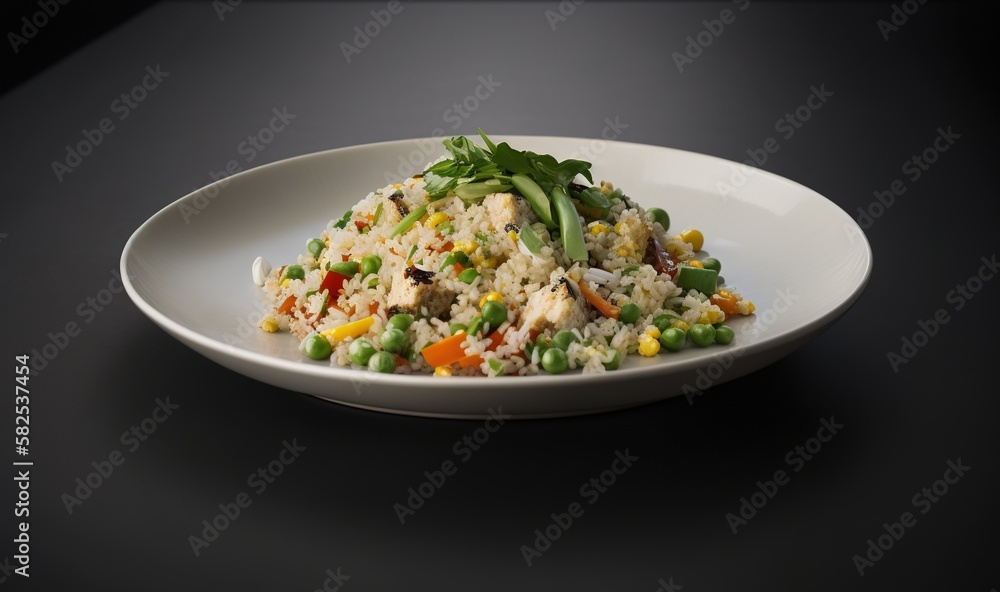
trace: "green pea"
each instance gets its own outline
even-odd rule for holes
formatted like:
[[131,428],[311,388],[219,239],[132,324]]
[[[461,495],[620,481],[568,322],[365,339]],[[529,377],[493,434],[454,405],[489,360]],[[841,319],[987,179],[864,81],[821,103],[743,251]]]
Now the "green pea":
[[650,208],[645,212],[652,217],[653,221],[660,224],[665,232],[669,229],[670,223],[670,218],[666,211],[660,208]]
[[690,327],[688,334],[692,342],[699,347],[706,347],[714,342],[716,329],[713,326],[705,324],[697,323]]
[[455,250],[449,255],[454,258],[454,262],[458,262],[464,267],[468,265],[470,261],[469,262],[468,254],[463,251],[459,250]]
[[324,336],[314,333],[306,338],[305,347],[305,352],[307,356],[315,360],[321,360],[328,359],[332,353],[332,346]]
[[481,312],[483,320],[490,325],[491,329],[495,329],[507,320],[507,310],[505,306],[499,302],[493,301],[489,301],[484,304]]
[[368,359],[368,368],[372,371],[384,373],[394,373],[396,360],[393,354],[385,351],[380,351],[375,353]]
[[619,316],[619,320],[627,324],[634,324],[639,319],[641,312],[639,306],[634,303],[627,303],[620,309]]
[[348,355],[351,361],[361,366],[367,365],[370,359],[376,350],[373,344],[368,339],[360,338],[351,342],[349,348]]
[[543,369],[552,374],[558,374],[564,372],[568,367],[568,359],[565,351],[553,347],[545,351],[541,358],[541,362]]
[[717,273],[721,273],[721,263],[717,258],[709,257],[702,260],[701,262],[704,268],[716,271]]
[[307,249],[314,257],[318,259],[325,248],[326,247],[325,242],[321,239],[315,238],[308,241],[307,245]]
[[662,334],[666,329],[670,327],[671,324],[676,318],[670,315],[662,314],[664,315],[659,315],[653,319],[653,323]]
[[734,338],[735,334],[732,328],[723,324],[715,328],[715,334],[714,338],[715,342],[724,345],[731,343]]
[[479,275],[478,271],[472,268],[463,270],[458,277],[459,280],[468,284],[471,284]]
[[605,369],[611,371],[616,370],[620,367],[621,361],[621,356],[619,350],[616,348],[611,350],[613,353],[611,360],[607,362],[601,362]]
[[684,347],[686,339],[686,333],[682,330],[678,328],[669,327],[661,331],[661,334],[659,340],[662,348],[669,351],[674,352],[680,351]]
[[571,331],[559,331],[553,338],[550,345],[553,348],[559,349],[565,352],[569,347],[570,345],[578,340],[577,336]]
[[481,330],[483,326],[484,322],[482,316],[478,315],[468,324],[467,333],[474,336],[478,334]]
[[362,258],[360,265],[360,270],[363,276],[367,276],[378,272],[382,264],[382,260],[378,255],[370,254]]
[[295,280],[296,279],[300,280],[305,278],[305,272],[302,266],[295,264],[286,266],[285,275],[286,278]]
[[331,263],[328,267],[329,270],[344,276],[351,277],[355,275],[359,270],[359,264],[355,261],[347,261],[345,262],[341,262]]
[[449,326],[450,335],[455,335],[468,329],[467,325],[460,323],[451,323]]
[[392,327],[388,327],[382,334],[380,338],[380,342],[383,350],[393,353],[404,353],[409,344],[406,334],[402,330]]
[[414,317],[410,314],[406,313],[400,313],[391,317],[388,321],[388,326],[402,331],[406,331],[414,321]]

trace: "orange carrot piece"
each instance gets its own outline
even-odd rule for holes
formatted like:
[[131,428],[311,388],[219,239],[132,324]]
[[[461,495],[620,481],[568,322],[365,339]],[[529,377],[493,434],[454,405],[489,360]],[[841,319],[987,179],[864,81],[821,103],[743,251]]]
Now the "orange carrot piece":
[[377,301],[372,301],[369,305],[368,309],[371,317],[377,314],[379,305]]
[[466,368],[472,366],[477,366],[484,361],[482,357],[478,354],[474,354],[463,358],[458,361],[459,366],[462,368]]
[[433,367],[446,366],[458,361],[466,356],[462,344],[468,336],[463,332],[444,339],[438,342],[424,348],[421,352],[428,364]]
[[[465,368],[474,365],[480,365],[484,360],[480,354],[473,354],[473,355],[467,356],[457,361],[461,368]],[[489,345],[487,346],[486,351],[495,351],[503,341],[504,335],[497,330],[489,335],[491,341]]]
[[395,358],[395,365],[397,368],[404,365],[408,365],[409,361],[405,358],[401,356],[398,354],[394,354]]
[[278,313],[283,314],[289,314],[291,313],[296,301],[296,297],[293,295],[287,297],[279,307],[277,310]]
[[620,312],[620,308],[601,297],[598,293],[591,289],[585,279],[578,284],[586,300],[600,312],[603,316],[617,320]]

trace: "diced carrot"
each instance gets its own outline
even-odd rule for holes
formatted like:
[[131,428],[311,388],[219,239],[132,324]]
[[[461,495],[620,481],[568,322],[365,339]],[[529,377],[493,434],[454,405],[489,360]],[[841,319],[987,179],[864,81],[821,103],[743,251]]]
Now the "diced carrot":
[[342,257],[342,261],[345,262],[349,261],[350,260],[348,255],[347,254],[343,254]]
[[361,221],[355,221],[354,223],[355,225],[358,229],[360,231],[362,230],[368,225],[367,222]]
[[409,361],[405,358],[401,356],[398,354],[394,354],[395,356],[395,365],[397,368],[401,366],[408,365]]
[[472,366],[477,366],[484,361],[482,357],[478,354],[470,355],[459,360],[458,363],[461,368],[466,368]]
[[739,314],[736,298],[730,294],[727,297],[717,293],[710,296],[710,302],[716,305],[728,316],[734,316]]
[[376,315],[378,311],[379,305],[377,301],[372,301],[369,305],[368,309],[371,316],[372,316]]
[[450,252],[454,248],[454,244],[450,241],[443,243],[439,249],[436,249],[440,252]]
[[278,313],[283,314],[289,314],[291,313],[296,301],[296,297],[293,295],[287,297],[279,307],[277,310]]
[[618,319],[620,310],[618,307],[604,299],[596,292],[590,288],[585,279],[578,284],[586,300],[600,312],[604,316],[608,318]]
[[458,361],[466,356],[462,344],[467,338],[466,333],[461,332],[424,348],[421,352],[428,364],[435,368],[442,366],[447,366]]
[[454,264],[454,268],[456,273],[456,275],[461,273],[465,268],[460,263],[456,261]]
[[[458,360],[460,367],[465,368],[474,365],[480,365],[484,360],[479,354],[472,354],[474,355],[467,356]],[[496,331],[490,334],[489,338],[492,342],[487,346],[486,351],[495,351],[503,341],[504,335],[498,331]]]

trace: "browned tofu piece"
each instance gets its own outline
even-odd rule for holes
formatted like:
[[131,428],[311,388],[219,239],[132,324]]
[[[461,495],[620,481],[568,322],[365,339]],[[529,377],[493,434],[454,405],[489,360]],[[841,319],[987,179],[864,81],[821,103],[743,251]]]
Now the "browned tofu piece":
[[529,296],[521,317],[521,327],[528,326],[531,330],[542,331],[549,328],[556,331],[576,328],[581,329],[588,323],[588,311],[586,302],[575,283],[564,276],[554,282],[541,288]]
[[444,287],[438,279],[438,274],[413,266],[403,267],[394,275],[388,294],[387,303],[391,315],[401,312],[405,312],[420,316],[435,317],[443,317],[450,316],[450,308],[455,296],[454,292]]
[[535,222],[537,219],[530,206],[524,198],[510,193],[493,193],[484,197],[482,204],[485,209],[489,223],[496,230],[505,232],[511,229],[507,225],[512,225],[519,230],[522,224]]

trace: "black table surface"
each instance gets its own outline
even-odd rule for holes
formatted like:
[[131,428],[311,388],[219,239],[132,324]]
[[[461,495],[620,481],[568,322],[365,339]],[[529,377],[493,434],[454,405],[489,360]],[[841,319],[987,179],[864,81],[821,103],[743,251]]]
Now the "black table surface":
[[[986,88],[996,70],[990,50],[996,8],[939,2],[858,3],[450,2],[303,3],[227,2],[157,4],[0,98],[4,122],[4,198],[0,204],[0,264],[5,268],[2,342],[13,382],[17,355],[30,354],[30,454],[20,457],[9,440],[8,469],[0,583],[12,589],[61,589],[84,582],[103,590],[721,590],[994,590],[1000,587],[996,371],[997,300],[996,99]],[[709,390],[690,404],[683,396],[624,411],[569,419],[508,422],[485,433],[481,422],[411,418],[352,409],[259,383],[217,365],[169,337],[133,305],[114,276],[125,241],[153,212],[210,180],[231,159],[245,168],[319,150],[392,139],[476,132],[599,137],[611,121],[624,141],[670,146],[743,162],[773,137],[781,147],[759,166],[813,188],[861,221],[874,252],[874,270],[864,295],[834,326],[774,365]],[[240,143],[269,123],[274,108],[295,115],[287,127],[251,155]],[[399,513],[426,480],[444,480],[414,512]],[[14,431],[15,398],[2,406],[4,430]],[[462,442],[477,432],[490,437],[474,451]],[[465,102],[488,79],[488,98]],[[436,474],[450,460],[456,472]]]

